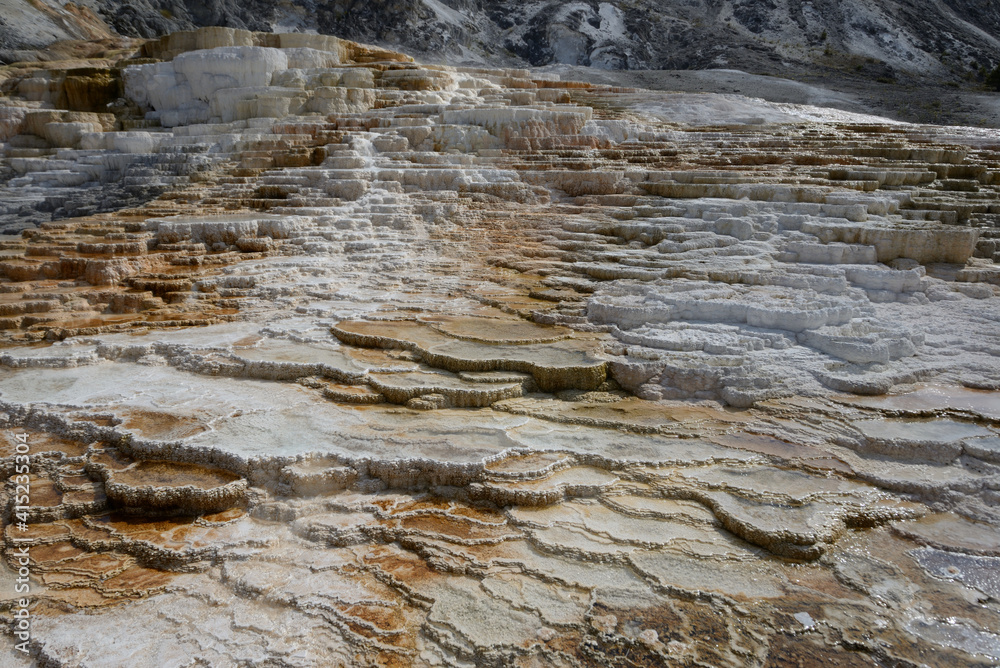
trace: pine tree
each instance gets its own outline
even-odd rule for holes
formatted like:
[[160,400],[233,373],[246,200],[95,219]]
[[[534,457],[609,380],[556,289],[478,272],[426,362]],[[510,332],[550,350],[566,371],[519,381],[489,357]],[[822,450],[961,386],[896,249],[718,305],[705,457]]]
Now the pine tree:
[[985,82],[987,87],[1000,91],[1000,64],[986,77]]

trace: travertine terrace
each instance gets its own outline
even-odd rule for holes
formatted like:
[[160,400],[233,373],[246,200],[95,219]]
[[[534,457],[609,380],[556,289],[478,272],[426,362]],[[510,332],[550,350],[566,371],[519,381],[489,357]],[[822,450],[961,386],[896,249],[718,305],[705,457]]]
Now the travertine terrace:
[[[5,179],[0,194],[0,383],[5,548],[0,609],[13,616],[14,548],[30,538],[33,623],[29,657],[4,646],[4,665],[83,666],[593,666],[994,665],[1000,660],[1000,140],[997,131],[907,125],[842,112],[719,95],[657,93],[560,81],[528,71],[425,67],[400,54],[317,35],[269,35],[216,28],[88,51],[88,60],[6,67],[0,121]],[[14,522],[16,434],[29,435],[31,503],[24,529]]]

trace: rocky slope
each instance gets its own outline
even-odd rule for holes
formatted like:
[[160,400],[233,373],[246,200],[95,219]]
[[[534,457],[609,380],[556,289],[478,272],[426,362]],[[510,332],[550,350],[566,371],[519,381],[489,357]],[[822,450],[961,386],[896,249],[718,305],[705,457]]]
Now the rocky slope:
[[786,81],[751,78],[741,86],[727,85],[728,74],[701,78],[693,89],[678,72],[734,70],[792,80],[823,88],[848,101],[833,103],[839,108],[864,111],[907,121],[1000,127],[1000,100],[990,92],[1000,84],[1000,8],[988,0],[914,2],[755,2],[709,1],[670,3],[646,1],[622,3],[537,0],[523,3],[473,2],[466,0],[377,0],[370,2],[298,0],[213,0],[205,3],[176,0],[88,0],[64,6],[52,0],[0,0],[0,61],[64,58],[71,47],[64,45],[36,51],[56,40],[154,36],[200,26],[219,26],[275,32],[317,32],[404,49],[429,62],[519,66],[561,65],[594,68],[583,80],[598,78],[600,69],[648,71],[638,86],[710,92],[744,92],[773,101],[785,101]]
[[[114,37],[73,46],[87,58],[9,67],[0,109],[3,227],[0,243],[0,433],[1,585],[27,570],[32,621],[26,656],[4,645],[4,666],[553,666],[995,665],[1000,658],[1000,335],[1000,136],[993,130],[910,125],[849,112],[728,95],[662,92],[566,80],[537,70],[423,65],[403,54],[325,36],[208,28],[129,45]],[[2,587],[0,617],[7,626],[22,607],[12,588]]]
[[393,46],[433,59],[536,66],[558,63],[609,69],[696,69],[730,67],[758,73],[791,74],[804,67],[813,71],[859,69],[871,78],[927,76],[940,79],[960,79],[1000,64],[1000,7],[988,0],[842,2],[833,0],[748,2],[743,0],[701,0],[669,3],[647,0],[620,2],[534,0],[522,3],[460,0],[286,0],[282,2],[219,0],[196,2],[176,0],[88,0],[66,7],[51,1],[4,0],[0,5],[0,45],[10,49],[39,47],[59,38],[89,38],[106,29],[124,36],[149,37],[199,26],[222,26],[258,30],[304,30]]

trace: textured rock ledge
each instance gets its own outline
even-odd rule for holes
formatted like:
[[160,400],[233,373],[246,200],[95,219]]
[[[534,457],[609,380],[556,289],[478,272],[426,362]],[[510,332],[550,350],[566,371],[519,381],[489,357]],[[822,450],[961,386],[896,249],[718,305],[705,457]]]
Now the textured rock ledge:
[[110,501],[131,510],[178,511],[196,514],[219,512],[237,505],[245,499],[247,486],[245,480],[228,473],[208,470],[192,465],[150,461],[141,461],[127,468],[111,470],[95,465],[104,483],[105,491]]

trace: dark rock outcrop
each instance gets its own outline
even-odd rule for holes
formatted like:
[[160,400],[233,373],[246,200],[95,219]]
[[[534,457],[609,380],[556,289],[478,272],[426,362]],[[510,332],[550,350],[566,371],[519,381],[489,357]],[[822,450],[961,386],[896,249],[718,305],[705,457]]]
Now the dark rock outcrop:
[[[484,61],[497,65],[545,65],[558,63],[608,69],[676,69],[737,68],[752,72],[776,74],[855,72],[874,80],[916,75],[950,81],[980,80],[1000,62],[1000,4],[986,0],[848,1],[821,0],[784,2],[733,0],[668,3],[644,0],[634,3],[550,0],[527,4],[480,0],[294,0],[281,4],[259,0],[138,0],[91,0],[89,10],[56,16],[65,38],[77,39],[97,16],[119,35],[148,38],[205,25],[269,32],[276,29],[314,31],[360,41],[380,43],[419,55],[425,60]],[[9,21],[0,24],[0,50],[37,49],[42,38],[31,26]],[[37,11],[51,21],[61,10],[40,2]],[[77,14],[82,26],[72,25]]]

